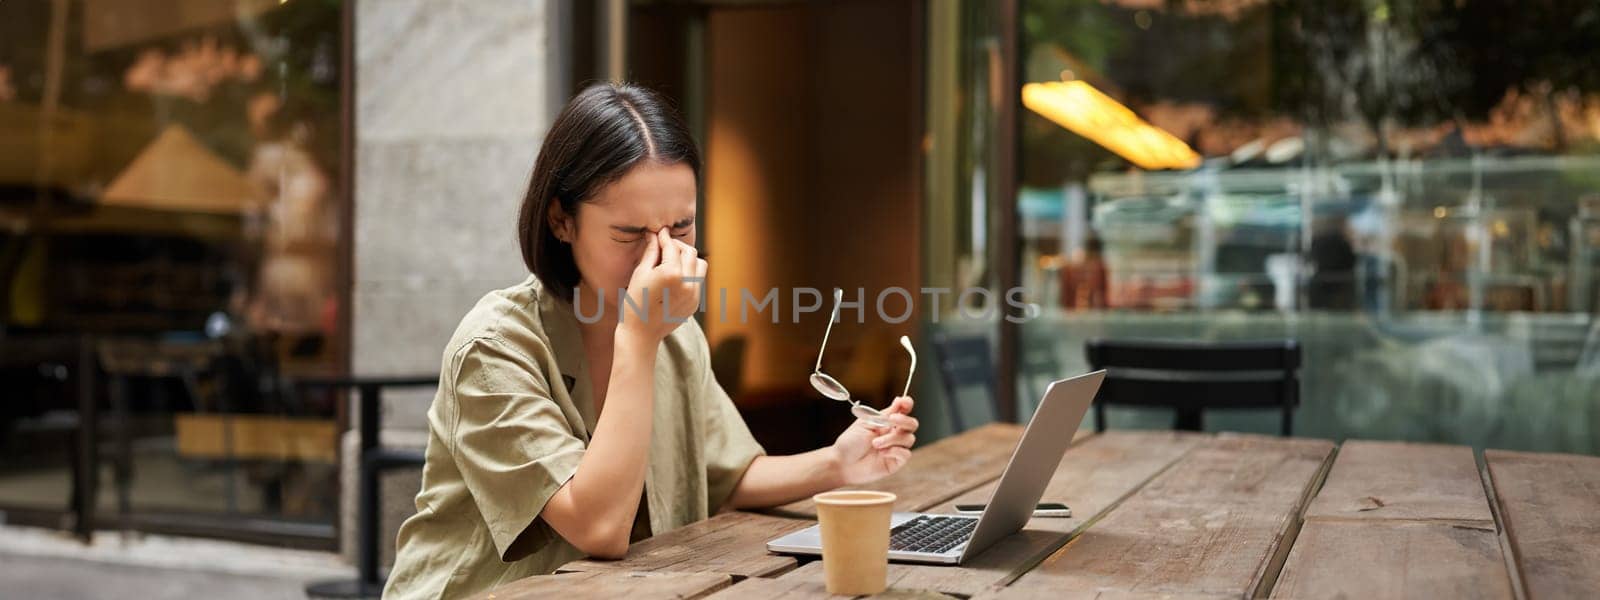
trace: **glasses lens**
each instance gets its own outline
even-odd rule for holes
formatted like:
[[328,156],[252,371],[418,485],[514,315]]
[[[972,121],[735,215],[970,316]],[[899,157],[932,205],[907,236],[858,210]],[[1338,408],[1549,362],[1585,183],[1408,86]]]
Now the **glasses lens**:
[[857,417],[880,426],[886,426],[889,424],[882,412],[872,407],[859,403],[854,403],[851,408],[852,414]]
[[847,401],[850,397],[849,392],[845,389],[843,385],[831,377],[822,373],[818,372],[810,375],[810,382],[817,391],[826,397],[836,400]]

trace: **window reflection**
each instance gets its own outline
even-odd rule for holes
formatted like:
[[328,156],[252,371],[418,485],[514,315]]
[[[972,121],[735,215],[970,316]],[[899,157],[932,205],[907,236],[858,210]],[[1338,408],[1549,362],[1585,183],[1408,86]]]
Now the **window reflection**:
[[[1307,435],[1386,437],[1549,450],[1600,451],[1592,398],[1600,383],[1585,373],[1583,357],[1599,352],[1596,220],[1600,165],[1600,8],[1580,3],[1535,6],[1485,2],[1328,3],[1293,0],[1159,1],[1031,0],[1023,3],[1023,42],[1022,191],[1017,199],[1023,282],[1047,313],[1026,326],[1025,338],[1057,338],[1042,351],[1063,364],[1081,367],[1082,341],[1090,336],[1212,339],[1301,338],[1309,371],[1296,430]],[[1106,96],[1097,112],[1126,106],[1126,119],[1101,118],[1092,132],[1045,104],[1029,103],[1029,85],[1092,90]],[[1228,416],[1214,427],[1273,432],[1270,417]],[[1152,159],[1183,145],[1202,157],[1194,167]],[[1538,433],[1563,419],[1586,424],[1556,438]],[[1123,415],[1126,424],[1164,426],[1166,416]],[[1137,129],[1146,124],[1171,140],[1163,144]]]
[[45,512],[96,509],[105,523],[230,534],[229,516],[267,517],[267,535],[311,545],[331,545],[336,493],[335,458],[338,418],[335,397],[295,389],[294,378],[337,371],[340,310],[336,268],[340,243],[341,29],[341,3],[323,0],[209,2],[0,2],[0,284],[1,383],[24,399],[0,410],[0,507]]

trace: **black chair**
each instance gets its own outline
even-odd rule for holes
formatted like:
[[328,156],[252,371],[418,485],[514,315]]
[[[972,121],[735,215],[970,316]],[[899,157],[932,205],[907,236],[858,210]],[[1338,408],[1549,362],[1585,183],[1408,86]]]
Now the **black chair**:
[[1023,348],[1019,359],[1021,364],[1019,370],[1023,381],[1021,389],[1032,402],[1041,402],[1050,382],[1058,380],[1071,375],[1064,368],[1063,361],[1059,360],[1056,350],[1056,338],[1043,335],[1023,333]]
[[1139,341],[1092,339],[1085,344],[1087,359],[1092,369],[1107,369],[1107,375],[1095,401],[1095,421],[1097,432],[1106,430],[1105,406],[1109,404],[1168,407],[1176,411],[1174,429],[1202,431],[1202,412],[1211,409],[1251,409],[1274,408],[1282,411],[1281,435],[1291,436],[1293,412],[1299,403],[1300,346],[1296,340],[1273,340],[1237,342]]
[[[996,420],[993,388],[994,374],[988,342],[983,336],[947,336],[941,333],[933,335],[933,343],[937,356],[939,370],[954,433],[962,432],[972,426]],[[961,400],[961,391],[981,388],[983,401],[976,414],[964,416],[965,408]]]
[[711,367],[716,380],[730,397],[737,398],[742,391],[743,373],[743,364],[748,343],[745,335],[731,335],[718,342],[711,352]]

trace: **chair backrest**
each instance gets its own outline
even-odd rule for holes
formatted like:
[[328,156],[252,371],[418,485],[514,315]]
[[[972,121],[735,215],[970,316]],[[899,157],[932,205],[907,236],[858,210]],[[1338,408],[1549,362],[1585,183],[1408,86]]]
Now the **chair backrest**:
[[994,403],[994,374],[988,341],[982,336],[949,336],[942,334],[934,334],[933,342],[938,358],[938,366],[945,393],[947,407],[954,431],[958,432],[996,419],[996,409]]
[[1127,404],[1205,408],[1291,407],[1297,404],[1301,350],[1297,341],[1290,339],[1220,342],[1091,339],[1085,344],[1086,357],[1092,369],[1107,369],[1107,375],[1096,400],[1108,404]]
[[1058,355],[1056,349],[1056,338],[1042,335],[1031,335],[1026,332],[1023,336],[1023,349],[1019,358],[1021,362],[1019,371],[1023,381],[1021,390],[1030,406],[1034,406],[1043,399],[1044,394],[1050,383],[1067,377],[1072,374],[1065,371],[1063,362]]
[[730,397],[737,398],[742,390],[743,374],[743,366],[747,345],[747,339],[742,333],[723,337],[711,351],[711,367],[716,380]]

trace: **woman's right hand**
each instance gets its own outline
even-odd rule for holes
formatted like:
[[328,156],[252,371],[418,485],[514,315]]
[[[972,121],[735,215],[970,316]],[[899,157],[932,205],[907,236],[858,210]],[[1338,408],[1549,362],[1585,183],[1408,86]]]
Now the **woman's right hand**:
[[[628,299],[619,302],[619,330],[626,328],[654,341],[663,339],[689,318],[699,306],[707,265],[694,247],[673,238],[667,229],[664,228],[649,236],[646,249],[630,279],[627,290]],[[685,278],[699,278],[689,282]]]

